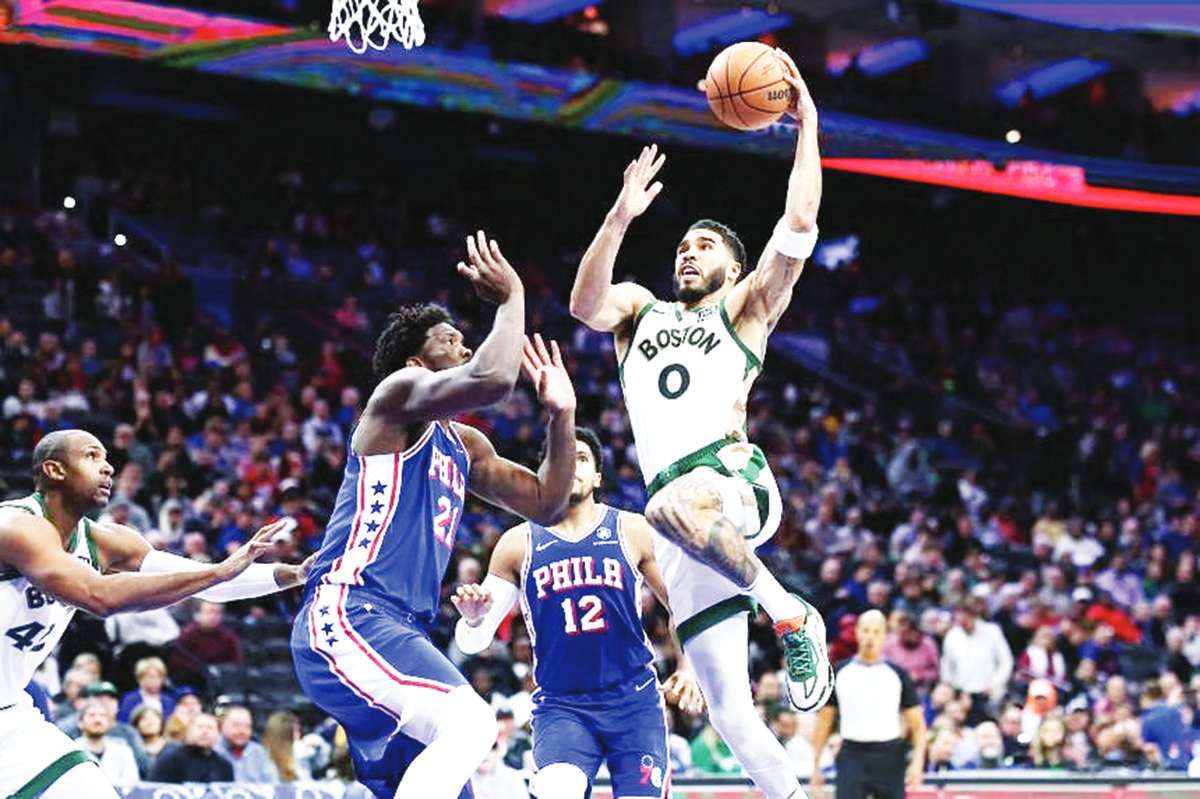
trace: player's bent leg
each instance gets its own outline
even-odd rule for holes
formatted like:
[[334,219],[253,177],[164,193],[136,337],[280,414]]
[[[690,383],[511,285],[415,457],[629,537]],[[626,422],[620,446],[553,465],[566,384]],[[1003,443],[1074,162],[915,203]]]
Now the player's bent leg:
[[43,799],[80,799],[84,797],[91,799],[118,799],[118,795],[112,785],[94,762],[89,761],[75,766],[65,772],[39,794],[31,794]]
[[832,691],[833,671],[827,655],[824,622],[815,608],[786,590],[753,553],[745,538],[743,526],[727,515],[726,508],[740,521],[744,504],[736,495],[740,489],[751,490],[743,481],[725,476],[703,467],[693,471],[667,484],[651,498],[646,507],[646,519],[662,534],[690,555],[713,568],[756,599],[776,624],[776,630],[785,651],[789,693],[794,705],[803,712],[814,712],[826,703]]
[[583,799],[588,789],[588,777],[578,766],[568,763],[552,763],[538,769],[530,783],[531,795],[537,799]]
[[396,799],[455,799],[496,742],[498,727],[493,709],[468,686],[458,686],[436,701],[436,707],[431,706],[400,725],[406,735],[426,743],[426,747],[410,764],[396,792]]
[[804,796],[794,766],[785,750],[756,712],[748,678],[747,615],[738,614],[696,634],[684,647],[692,663],[708,706],[709,719],[745,770],[768,799],[798,799]]

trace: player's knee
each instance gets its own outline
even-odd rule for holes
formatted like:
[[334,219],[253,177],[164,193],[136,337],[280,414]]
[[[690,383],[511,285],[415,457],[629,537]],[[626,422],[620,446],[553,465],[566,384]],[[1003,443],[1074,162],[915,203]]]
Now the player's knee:
[[477,750],[481,758],[491,747],[497,739],[499,729],[494,712],[491,707],[467,685],[453,690],[449,695],[438,733],[455,739],[468,751]]
[[538,770],[531,783],[531,794],[538,799],[582,799],[588,788],[587,778],[583,771],[576,766],[566,763],[555,763]]

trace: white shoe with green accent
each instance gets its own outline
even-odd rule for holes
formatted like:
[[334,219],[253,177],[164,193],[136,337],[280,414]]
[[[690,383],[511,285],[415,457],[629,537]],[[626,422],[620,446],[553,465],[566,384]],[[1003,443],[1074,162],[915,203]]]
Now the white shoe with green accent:
[[808,713],[815,712],[825,705],[832,694],[834,686],[834,673],[828,657],[826,641],[826,627],[822,617],[815,607],[801,599],[807,610],[806,616],[775,622],[774,629],[784,647],[786,682],[790,701],[798,711]]

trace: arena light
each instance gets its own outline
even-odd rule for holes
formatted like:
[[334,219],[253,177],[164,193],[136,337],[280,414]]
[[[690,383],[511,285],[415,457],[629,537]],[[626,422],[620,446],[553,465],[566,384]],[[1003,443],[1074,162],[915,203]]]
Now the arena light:
[[938,161],[907,159],[830,158],[821,160],[824,168],[960,189],[1090,208],[1194,216],[1200,216],[1200,196],[1160,193],[1094,186],[1087,183],[1083,167],[1034,161],[1011,161],[998,168],[991,161],[979,160]]
[[118,247],[122,247],[126,245],[127,241],[127,237],[121,233],[117,233],[113,239],[113,243]]
[[74,197],[69,195],[64,197],[62,204],[63,208],[70,210],[76,208],[76,201]]
[[1005,141],[1010,144],[1018,144],[1022,138],[1020,131],[1015,129],[1009,129],[1005,135]]

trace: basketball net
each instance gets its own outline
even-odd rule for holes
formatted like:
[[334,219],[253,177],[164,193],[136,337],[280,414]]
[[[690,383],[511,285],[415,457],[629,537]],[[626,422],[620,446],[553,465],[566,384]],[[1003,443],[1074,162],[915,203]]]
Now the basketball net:
[[425,29],[417,8],[418,0],[334,0],[328,31],[332,41],[344,39],[351,50],[359,54],[365,53],[368,48],[383,51],[392,40],[399,43],[406,49],[422,45],[425,40]]

